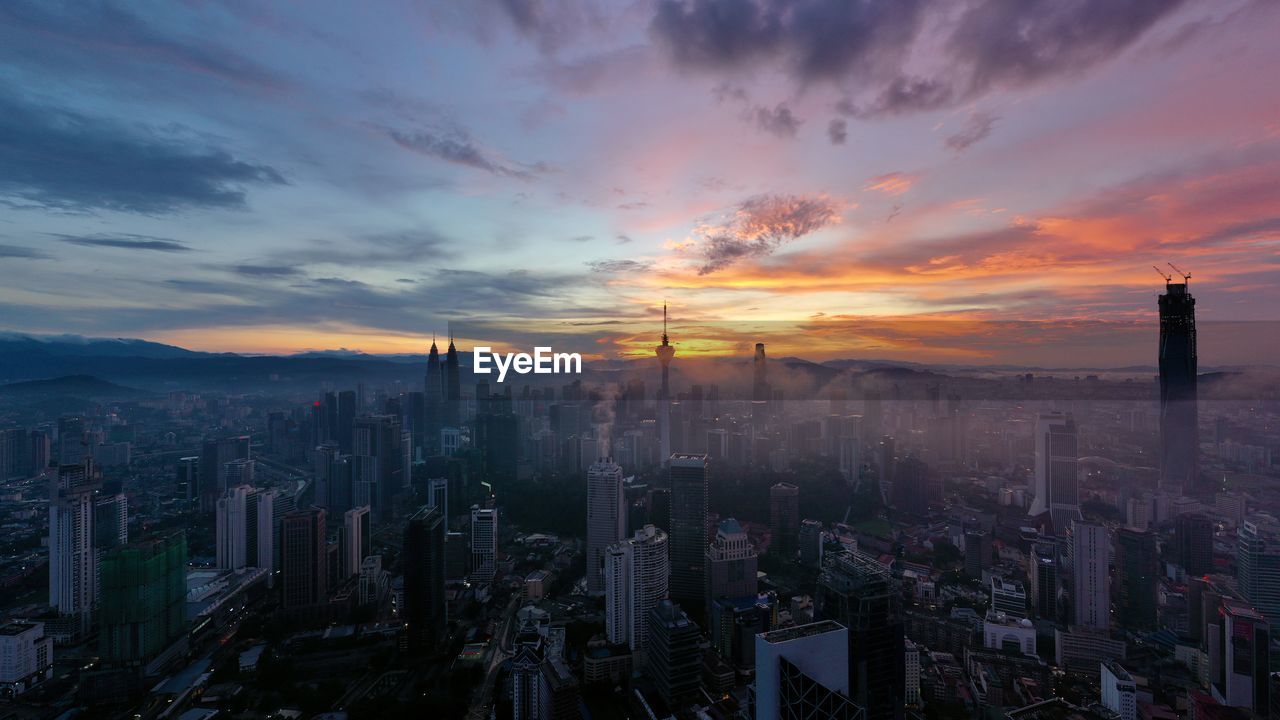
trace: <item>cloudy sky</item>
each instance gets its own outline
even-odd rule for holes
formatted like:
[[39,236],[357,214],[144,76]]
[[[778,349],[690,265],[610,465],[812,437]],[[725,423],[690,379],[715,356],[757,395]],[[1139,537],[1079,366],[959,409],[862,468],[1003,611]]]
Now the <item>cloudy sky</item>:
[[726,328],[802,326],[865,353],[931,361],[968,347],[967,361],[1001,362],[1006,351],[974,343],[997,321],[1052,321],[1057,329],[1102,320],[1150,327],[1161,280],[1150,267],[1170,261],[1192,272],[1201,321],[1280,320],[1280,86],[1268,77],[1280,63],[1280,4],[1263,0],[618,0],[495,0],[469,3],[1,3],[0,33],[0,330],[148,338],[199,349],[270,352],[342,347],[377,352],[415,351],[457,321],[515,321],[582,330],[584,340],[605,354],[652,343],[665,298],[690,349],[701,327],[721,351],[738,351]]

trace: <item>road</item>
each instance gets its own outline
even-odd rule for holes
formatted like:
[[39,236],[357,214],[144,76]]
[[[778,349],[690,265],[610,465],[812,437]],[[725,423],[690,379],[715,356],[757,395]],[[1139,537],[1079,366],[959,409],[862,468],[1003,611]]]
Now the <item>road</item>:
[[493,695],[499,669],[502,663],[511,656],[511,631],[521,599],[516,594],[509,602],[504,611],[502,627],[494,641],[490,643],[486,658],[485,677],[477,691],[471,708],[467,716],[468,720],[483,720],[489,716],[493,701]]

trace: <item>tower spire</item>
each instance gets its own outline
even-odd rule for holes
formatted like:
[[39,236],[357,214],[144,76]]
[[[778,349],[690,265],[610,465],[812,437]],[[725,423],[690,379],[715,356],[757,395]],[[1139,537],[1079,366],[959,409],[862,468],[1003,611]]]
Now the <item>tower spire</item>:
[[669,345],[669,342],[667,328],[668,323],[667,320],[667,305],[664,301],[663,312],[663,322],[662,345],[665,346]]

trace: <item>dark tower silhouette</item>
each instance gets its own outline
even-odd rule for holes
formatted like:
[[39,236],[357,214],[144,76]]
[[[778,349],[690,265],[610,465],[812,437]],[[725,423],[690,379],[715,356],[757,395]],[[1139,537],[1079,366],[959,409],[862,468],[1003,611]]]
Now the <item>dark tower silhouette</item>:
[[1160,461],[1160,488],[1190,495],[1203,490],[1199,481],[1198,455],[1197,360],[1195,318],[1195,301],[1188,289],[1189,275],[1183,275],[1184,283],[1175,283],[1166,275],[1166,293],[1159,296],[1160,334],[1159,350],[1161,454]]
[[444,637],[447,618],[445,595],[445,523],[439,508],[424,506],[411,516],[403,531],[404,587],[404,615],[410,654],[420,654],[430,650]]
[[434,337],[430,348],[425,377],[424,426],[424,439],[427,456],[438,454],[440,450],[440,432],[442,425],[444,401],[444,393],[443,370],[437,345]]
[[706,455],[674,454],[669,459],[669,474],[671,491],[670,506],[669,554],[671,571],[670,598],[699,613],[704,604],[705,580],[705,555],[710,541],[708,529],[709,496],[708,473],[708,459]]
[[752,420],[757,424],[761,423],[769,413],[769,402],[771,398],[771,389],[767,379],[767,362],[764,343],[756,343],[753,364]]
[[452,336],[447,350],[445,368],[446,398],[444,421],[447,426],[456,427],[461,424],[461,402],[459,356]]
[[654,348],[662,369],[661,382],[658,398],[657,417],[659,437],[659,456],[664,464],[668,461],[671,453],[670,438],[670,406],[669,365],[675,354],[675,348],[670,345],[667,330],[667,307],[664,302],[663,312],[664,316],[663,331],[660,345]]

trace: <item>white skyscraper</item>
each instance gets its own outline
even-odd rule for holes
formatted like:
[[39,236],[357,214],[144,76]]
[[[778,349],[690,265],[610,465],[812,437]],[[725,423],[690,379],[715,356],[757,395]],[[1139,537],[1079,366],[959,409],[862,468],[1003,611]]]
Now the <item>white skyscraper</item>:
[[632,537],[609,546],[605,551],[604,578],[606,609],[606,637],[610,642],[628,645],[637,655],[643,655],[648,635],[647,613],[667,596],[669,575],[668,540],[666,533],[648,524]]
[[251,560],[247,557],[248,549],[249,527],[248,522],[250,497],[253,492],[252,488],[246,485],[240,485],[229,488],[216,502],[216,561],[219,569],[228,570],[237,570],[257,561],[256,557]]
[[98,486],[94,481],[91,460],[79,465],[60,467],[51,490],[49,517],[49,561],[50,603],[61,615],[73,618],[74,633],[83,633],[90,629],[93,610],[97,602],[97,555],[94,543],[95,533],[94,493]]
[[1110,593],[1109,580],[1109,556],[1111,544],[1108,530],[1103,526],[1076,521],[1073,526],[1071,543],[1074,596],[1075,625],[1092,630],[1106,630],[1109,626]]
[[1077,439],[1075,423],[1071,416],[1058,413],[1043,413],[1038,416],[1035,433],[1035,496],[1030,509],[1030,516],[1038,516],[1048,512],[1052,519],[1054,531],[1059,534],[1065,534],[1073,522],[1081,517],[1077,488]]
[[589,593],[597,595],[605,592],[602,573],[604,553],[608,546],[624,539],[626,520],[622,479],[622,468],[610,458],[599,460],[590,466],[587,478],[587,538],[586,549],[587,589]]
[[497,509],[483,509],[473,505],[471,513],[471,574],[474,579],[486,583],[492,581],[496,573],[495,565],[497,540]]
[[755,635],[755,675],[754,691],[756,720],[774,720],[799,717],[811,718],[865,717],[866,713],[853,706],[849,697],[849,647],[848,630],[830,619],[817,622],[763,633]]

